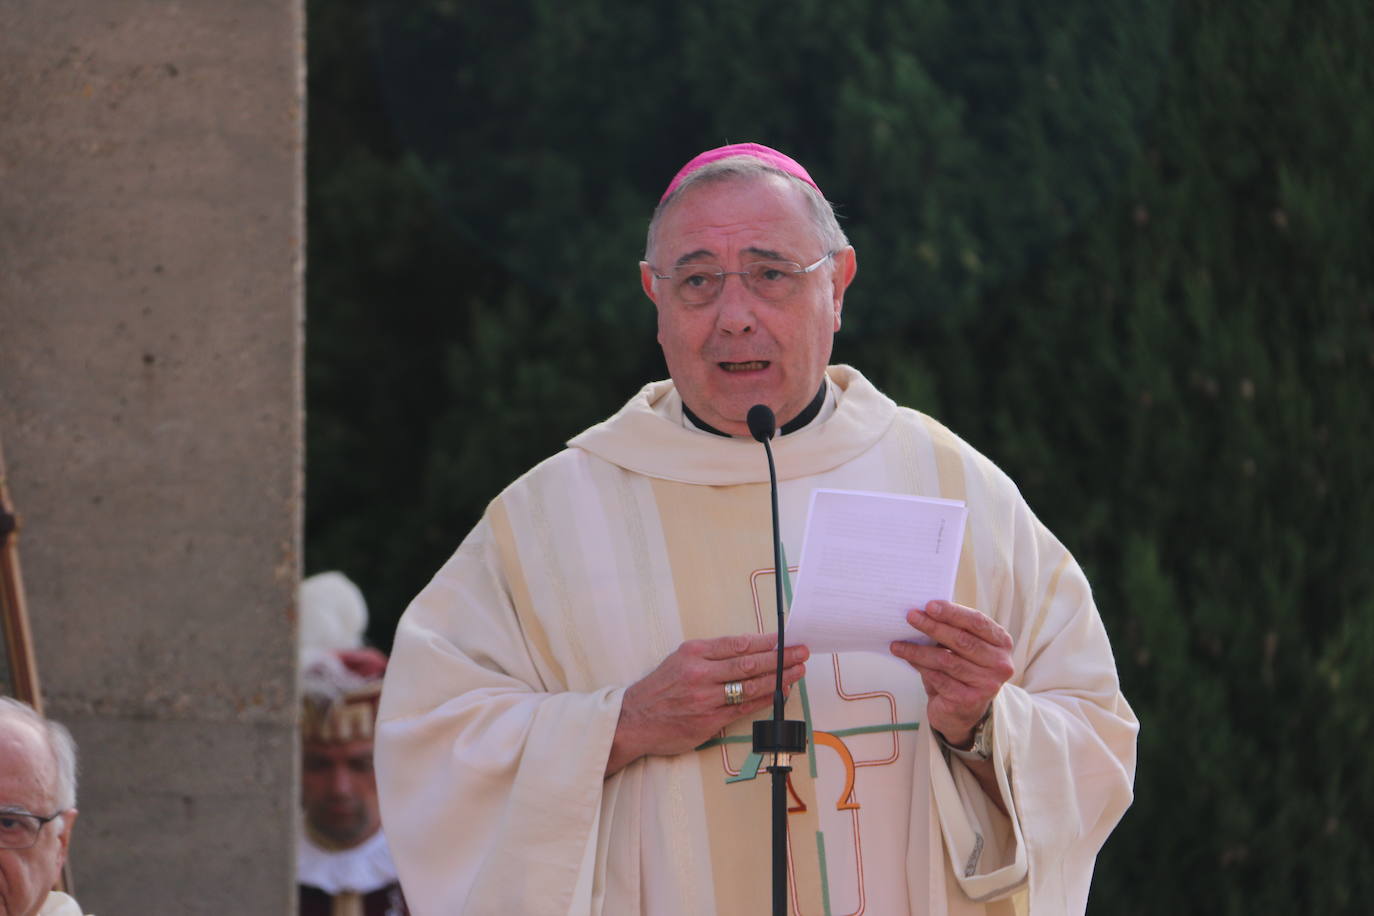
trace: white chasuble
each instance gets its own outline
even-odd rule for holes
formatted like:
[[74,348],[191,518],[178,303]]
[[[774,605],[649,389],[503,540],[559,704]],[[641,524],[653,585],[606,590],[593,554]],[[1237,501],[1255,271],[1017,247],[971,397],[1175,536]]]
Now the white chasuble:
[[[383,693],[376,751],[384,821],[411,912],[693,916],[771,911],[770,775],[750,751],[750,722],[740,722],[692,753],[640,759],[610,778],[602,778],[624,691],[687,639],[776,630],[767,461],[759,444],[683,429],[680,402],[669,381],[646,386],[625,408],[513,483],[403,615]],[[1010,817],[997,810],[961,762],[945,760],[925,723],[925,698],[918,674],[898,658],[875,653],[815,655],[787,713],[808,723],[809,752],[792,760],[788,830],[792,908],[797,915],[1082,913],[1095,855],[1131,799],[1137,722],[1119,691],[1112,655],[1086,582],[1068,552],[1040,525],[1005,475],[932,419],[894,405],[851,368],[827,370],[837,399],[834,413],[774,442],[785,553],[798,558],[810,494],[820,487],[909,493],[966,500],[970,510],[954,599],[994,617],[1014,638],[1016,673],[994,704],[994,763]]]

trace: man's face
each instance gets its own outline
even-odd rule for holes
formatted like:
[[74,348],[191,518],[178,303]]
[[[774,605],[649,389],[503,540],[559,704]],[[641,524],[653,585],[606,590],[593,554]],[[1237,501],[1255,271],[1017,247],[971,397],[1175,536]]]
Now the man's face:
[[316,836],[336,848],[349,848],[359,845],[377,832],[380,827],[380,813],[373,767],[373,741],[365,740],[345,743],[305,742],[302,781],[302,803],[308,825]]
[[[0,818],[20,812],[47,817],[57,810],[58,783],[55,762],[43,736],[27,722],[0,718]],[[64,863],[76,813],[74,809],[65,813],[61,820],[44,824],[34,845],[26,849],[0,848],[0,916],[32,916],[39,911],[48,893],[57,881]]]
[[853,248],[844,248],[813,273],[802,276],[792,297],[773,301],[757,298],[737,276],[727,277],[717,299],[702,305],[688,305],[676,298],[671,281],[654,280],[654,273],[668,275],[676,265],[696,262],[714,264],[730,272],[758,260],[782,259],[807,267],[827,252],[807,209],[802,192],[783,177],[730,178],[690,189],[661,217],[649,263],[641,264],[641,283],[658,310],[658,337],[669,371],[684,402],[701,420],[731,435],[748,435],[747,412],[754,404],[767,404],[781,425],[800,413],[816,395],[839,327],[844,291],[856,272]]

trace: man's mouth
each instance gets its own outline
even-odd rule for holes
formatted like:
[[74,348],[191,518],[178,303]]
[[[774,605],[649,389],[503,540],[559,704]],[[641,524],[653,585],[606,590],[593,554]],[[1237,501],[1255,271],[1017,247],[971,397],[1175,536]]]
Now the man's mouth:
[[765,369],[770,365],[769,361],[761,360],[753,360],[755,361],[737,362],[718,362],[720,368],[727,372],[735,372],[758,371]]

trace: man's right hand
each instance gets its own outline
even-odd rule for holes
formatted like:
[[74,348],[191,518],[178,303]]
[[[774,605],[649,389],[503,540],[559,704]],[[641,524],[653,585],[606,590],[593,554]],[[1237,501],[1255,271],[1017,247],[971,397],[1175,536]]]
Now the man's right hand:
[[[771,705],[776,674],[776,633],[687,640],[651,673],[628,688],[623,697],[619,721],[606,768],[607,777],[644,755],[675,755],[692,750],[738,719],[752,716]],[[783,677],[784,692],[804,675],[809,651],[804,645],[785,649]],[[736,705],[726,704],[726,683],[739,680],[743,687],[743,701]]]

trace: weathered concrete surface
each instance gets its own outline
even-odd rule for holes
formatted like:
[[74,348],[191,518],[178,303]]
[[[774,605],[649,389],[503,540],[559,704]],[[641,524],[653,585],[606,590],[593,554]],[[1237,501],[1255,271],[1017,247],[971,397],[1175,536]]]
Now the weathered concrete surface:
[[24,520],[21,548],[38,663],[49,714],[71,725],[82,751],[83,781],[73,853],[75,887],[85,910],[102,914],[264,914],[292,912],[296,784],[294,596],[300,565],[304,67],[303,0],[0,0],[0,427],[13,497]]

